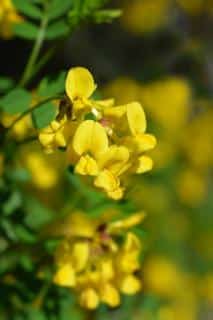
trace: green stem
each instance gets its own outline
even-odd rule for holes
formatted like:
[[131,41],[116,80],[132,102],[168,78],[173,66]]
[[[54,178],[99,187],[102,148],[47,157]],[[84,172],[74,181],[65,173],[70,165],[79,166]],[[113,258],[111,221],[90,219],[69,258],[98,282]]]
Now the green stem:
[[33,77],[35,77],[37,74],[41,69],[50,59],[54,54],[56,50],[56,46],[51,48],[45,53],[44,54],[34,67],[34,68],[31,75]]
[[46,14],[47,6],[45,6],[45,9],[42,20],[41,21],[39,30],[37,36],[36,40],[32,49],[32,51],[28,61],[26,65],[21,79],[19,83],[20,86],[24,87],[28,83],[32,76],[34,66],[39,55],[45,36],[45,34],[46,28],[48,24],[48,18]]
[[21,114],[20,115],[20,116],[16,118],[8,128],[6,128],[6,133],[8,133],[16,124],[18,122],[27,115],[31,113],[37,109],[41,107],[42,107],[42,105],[48,102],[54,100],[59,99],[62,97],[60,96],[53,96],[55,97],[50,97],[43,100],[34,105],[32,108],[28,109]]

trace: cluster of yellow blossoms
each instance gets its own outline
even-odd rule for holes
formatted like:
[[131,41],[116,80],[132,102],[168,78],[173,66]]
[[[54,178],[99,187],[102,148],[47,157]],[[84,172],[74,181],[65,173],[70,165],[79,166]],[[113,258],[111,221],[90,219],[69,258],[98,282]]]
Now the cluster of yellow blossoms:
[[156,140],[153,135],[145,133],[146,129],[146,119],[144,111],[140,103],[136,102],[129,103],[125,105],[114,106],[114,99],[102,100],[95,100],[91,97],[97,87],[91,74],[87,69],[81,67],[77,67],[69,70],[66,80],[66,95],[65,99],[61,101],[56,119],[46,128],[42,129],[39,134],[39,139],[45,151],[50,153],[59,147],[66,148],[68,161],[74,168],[75,173],[85,176],[94,176],[94,186],[101,188],[111,198],[117,200],[122,198],[124,191],[124,178],[134,173],[140,174],[148,171],[152,169],[153,163],[152,159],[144,153],[155,147]]
[[7,39],[8,37],[9,39],[12,35],[12,28],[13,24],[18,23],[23,19],[18,15],[18,14],[11,0],[1,0],[0,3],[0,36]]
[[57,224],[56,233],[65,236],[64,240],[60,243],[55,256],[56,264],[57,268],[54,277],[55,284],[74,289],[77,293],[80,305],[89,309],[95,309],[100,303],[104,303],[111,307],[117,307],[120,303],[120,293],[132,295],[138,292],[141,288],[141,280],[138,273],[140,266],[141,243],[139,238],[132,232],[129,229],[141,223],[144,218],[144,212],[136,213],[122,220],[113,220],[112,217],[118,213],[112,212],[108,212],[102,215],[101,219],[92,219],[82,212],[75,212],[62,224]]

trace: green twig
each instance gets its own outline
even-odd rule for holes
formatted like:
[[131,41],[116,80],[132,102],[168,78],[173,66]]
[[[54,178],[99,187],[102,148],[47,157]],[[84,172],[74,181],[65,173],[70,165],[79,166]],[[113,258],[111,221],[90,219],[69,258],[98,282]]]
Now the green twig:
[[33,73],[33,69],[40,52],[45,36],[46,28],[48,24],[48,17],[46,13],[47,11],[47,5],[44,5],[44,11],[43,16],[41,20],[40,27],[34,45],[32,49],[31,54],[27,63],[24,70],[23,74],[19,83],[19,85],[23,87],[26,86],[29,81],[32,77]]
[[21,114],[20,115],[20,116],[16,118],[8,128],[6,128],[6,132],[8,133],[16,124],[18,122],[27,115],[31,113],[37,109],[41,107],[42,107],[42,105],[48,102],[54,100],[59,99],[62,97],[60,96],[53,96],[55,97],[51,97],[44,99],[36,104],[31,108],[28,109]]

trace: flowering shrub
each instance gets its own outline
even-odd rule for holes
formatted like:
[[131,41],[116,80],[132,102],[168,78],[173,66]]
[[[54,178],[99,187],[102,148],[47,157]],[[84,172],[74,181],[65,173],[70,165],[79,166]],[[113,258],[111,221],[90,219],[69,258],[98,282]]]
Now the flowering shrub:
[[0,50],[1,54],[0,73],[0,284],[1,290],[0,319],[5,320],[106,320],[110,319],[179,320],[203,320],[211,317],[213,289],[211,237],[212,195],[212,171],[213,155],[212,106],[211,29],[212,7],[211,0],[174,1],[170,0],[40,0],[0,0]]

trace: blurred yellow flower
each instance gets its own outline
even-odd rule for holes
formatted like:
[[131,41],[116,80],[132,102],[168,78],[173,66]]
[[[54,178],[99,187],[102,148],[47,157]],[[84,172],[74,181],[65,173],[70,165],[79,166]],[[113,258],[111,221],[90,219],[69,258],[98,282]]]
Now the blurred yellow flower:
[[182,289],[183,281],[181,274],[178,269],[177,266],[168,259],[162,256],[151,256],[147,261],[144,268],[144,280],[148,291],[162,297],[172,297],[177,294],[178,291]]
[[182,144],[183,149],[189,161],[193,166],[201,171],[208,171],[211,166],[212,168],[213,162],[213,150],[212,146],[213,136],[213,125],[212,127],[213,113],[212,108],[208,108],[210,109],[195,116],[192,120],[188,125],[183,134],[181,138]]
[[100,303],[104,303],[111,307],[117,307],[120,303],[120,293],[131,295],[137,293],[141,288],[141,281],[134,273],[140,269],[139,257],[141,250],[141,243],[139,238],[132,232],[127,230],[133,227],[140,224],[144,218],[144,212],[131,215],[125,219],[109,221],[111,214],[103,214],[101,219],[91,219],[85,213],[77,212],[70,215],[62,225],[58,224],[55,233],[65,235],[57,250],[55,257],[57,268],[54,278],[54,282],[58,285],[72,288],[77,292],[80,304],[87,309],[96,309]]
[[199,204],[204,200],[206,193],[206,179],[205,175],[199,173],[197,170],[190,168],[186,169],[182,171],[181,170],[177,178],[176,185],[177,189],[177,193],[183,203],[192,206],[196,206],[195,207]]
[[[18,140],[21,140],[27,137],[32,130],[33,132],[33,129],[31,117],[30,115],[26,115],[15,124],[11,130],[11,134]],[[7,113],[2,113],[1,116],[0,121],[5,128],[7,128],[17,119],[19,115],[11,115]]]
[[190,110],[191,96],[192,95],[190,87],[187,81],[183,79],[176,77],[169,77],[163,80],[155,81],[149,84],[141,86],[141,100],[144,106],[146,111],[149,112],[153,120],[157,122],[167,134],[170,133],[180,134],[180,131],[185,125],[187,123]]
[[39,136],[39,140],[44,149],[46,153],[51,153],[58,147],[66,147],[66,141],[64,135],[64,129],[65,131],[64,125],[65,121],[64,119],[60,121],[55,120],[51,122],[51,124],[47,127],[41,130],[40,131]]
[[25,157],[24,162],[25,160],[26,167],[29,171],[31,175],[32,183],[38,188],[43,189],[47,189],[51,188],[55,186],[59,180],[59,174],[56,168],[51,165],[50,161],[43,156],[44,155],[37,153],[39,152],[32,151],[31,152],[25,153]]
[[11,38],[13,34],[12,27],[14,24],[19,23],[23,20],[22,19],[20,15],[17,12],[12,2],[12,0],[1,0],[0,5],[0,37],[2,37],[6,39]]
[[124,12],[121,20],[124,27],[132,32],[137,33],[143,33],[156,31],[159,28],[164,26],[168,22],[170,5],[172,0],[133,0],[131,1],[126,1],[124,8]]
[[183,10],[185,10],[188,14],[193,15],[198,15],[203,13],[204,12],[208,13],[213,14],[213,9],[212,0],[190,0],[184,1],[186,0],[177,0],[177,2]]

